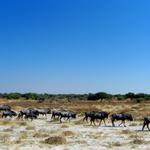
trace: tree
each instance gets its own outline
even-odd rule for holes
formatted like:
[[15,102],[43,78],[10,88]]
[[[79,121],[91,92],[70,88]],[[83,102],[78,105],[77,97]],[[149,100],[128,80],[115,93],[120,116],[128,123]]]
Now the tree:
[[112,98],[112,95],[104,92],[99,92],[95,94],[91,94],[91,92],[88,96],[88,100],[98,100],[101,99],[99,100],[108,99]]
[[10,93],[5,95],[7,99],[17,99],[21,98],[21,94],[19,93]]
[[135,98],[135,94],[131,92],[130,92],[126,94],[125,93],[125,98],[135,99],[133,98]]

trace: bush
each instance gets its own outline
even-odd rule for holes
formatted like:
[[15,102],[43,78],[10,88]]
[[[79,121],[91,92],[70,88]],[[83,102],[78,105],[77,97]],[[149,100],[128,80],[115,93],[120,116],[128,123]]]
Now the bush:
[[8,93],[10,94],[5,94],[5,98],[10,99],[17,99],[21,98],[21,94],[19,93]]
[[66,144],[66,139],[64,137],[60,136],[52,136],[48,138],[44,141],[44,143],[52,145],[57,145]]
[[99,92],[95,94],[89,94],[88,96],[88,100],[97,100],[101,99],[101,100],[105,99],[109,99],[113,97],[112,96],[111,94],[108,94],[104,92]]

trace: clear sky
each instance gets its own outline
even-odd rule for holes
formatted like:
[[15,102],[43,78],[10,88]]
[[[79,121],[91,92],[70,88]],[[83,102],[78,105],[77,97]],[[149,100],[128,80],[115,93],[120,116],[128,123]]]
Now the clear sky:
[[142,92],[150,93],[150,8],[150,0],[12,0],[1,0],[0,3],[0,92],[33,92],[64,93],[83,93],[103,91],[111,93]]

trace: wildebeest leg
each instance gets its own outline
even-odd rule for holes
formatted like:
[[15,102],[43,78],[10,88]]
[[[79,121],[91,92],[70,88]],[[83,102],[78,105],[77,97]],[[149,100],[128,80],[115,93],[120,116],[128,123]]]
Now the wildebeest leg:
[[95,118],[93,121],[94,125],[95,126],[96,126],[95,122]]
[[103,121],[106,127],[106,123],[104,118]]
[[125,123],[125,119],[123,122],[124,126],[125,127],[126,127]]
[[96,126],[95,121],[95,119],[91,119],[91,126],[93,121],[94,126]]
[[101,126],[101,124],[102,120],[100,118],[99,126]]
[[88,124],[88,117],[86,117],[86,121]]
[[60,123],[62,123],[62,119],[61,121],[62,117],[61,115],[60,119]]
[[55,118],[54,117],[54,114],[52,114],[51,119]]
[[90,121],[90,127],[92,124],[92,122],[95,126],[95,119],[90,118],[92,119]]
[[112,126],[115,127],[114,121],[116,120],[114,119],[112,119]]
[[88,122],[88,117],[85,116],[83,119],[83,123],[86,119],[86,122]]
[[57,118],[59,121],[59,116]]
[[147,121],[147,127],[150,132],[149,124]]
[[92,122],[93,122],[91,118],[90,120],[90,126],[92,126]]
[[119,125],[120,127],[123,123],[123,119]]
[[142,132],[144,130],[146,123],[145,121],[144,121],[142,129]]
[[83,119],[83,123],[85,121],[86,117],[84,117]]
[[70,123],[70,117],[67,117],[67,121],[68,119]]

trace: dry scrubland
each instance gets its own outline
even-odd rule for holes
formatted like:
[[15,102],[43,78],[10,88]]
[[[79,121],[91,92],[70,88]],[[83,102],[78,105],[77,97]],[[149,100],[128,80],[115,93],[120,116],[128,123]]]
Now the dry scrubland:
[[[95,150],[100,149],[98,150],[112,149],[116,150],[139,149],[150,150],[150,132],[146,131],[142,132],[141,130],[143,122],[142,118],[146,115],[150,114],[149,107],[150,109],[150,103],[148,102],[134,103],[126,101],[119,102],[115,101],[109,102],[63,102],[50,102],[38,103],[34,101],[30,101],[14,100],[10,101],[4,100],[0,100],[0,104],[7,104],[11,106],[14,110],[18,111],[24,108],[38,108],[42,107],[59,108],[61,107],[68,110],[74,111],[78,113],[77,119],[71,121],[70,123],[65,121],[61,124],[56,120],[50,120],[51,116],[49,115],[46,117],[40,116],[39,119],[32,121],[22,120],[18,120],[14,118],[10,120],[9,118],[0,120],[0,149],[5,150],[5,149],[18,150],[34,149],[39,150],[37,149],[70,150],[84,149]],[[83,123],[82,121],[85,111],[99,111],[103,110],[111,113],[120,112],[127,112],[133,115],[135,120],[132,122],[127,122],[127,127],[111,127],[111,123],[108,119],[107,124],[109,126],[105,127],[102,123],[102,127],[96,126],[90,126],[85,122]],[[118,125],[118,122],[115,123]]]

